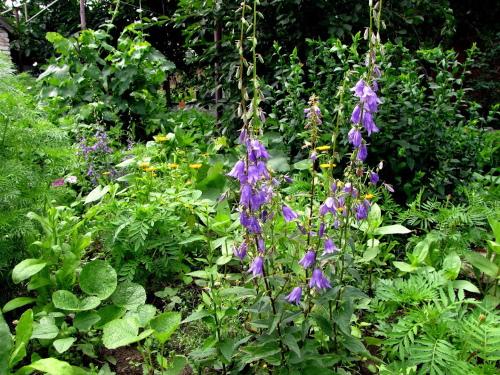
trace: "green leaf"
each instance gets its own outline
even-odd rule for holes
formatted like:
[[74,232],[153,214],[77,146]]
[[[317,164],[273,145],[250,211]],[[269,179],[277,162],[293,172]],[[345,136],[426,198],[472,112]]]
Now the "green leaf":
[[202,310],[200,311],[196,311],[194,312],[185,319],[181,322],[183,323],[186,323],[202,319],[203,318],[211,315],[208,311]]
[[479,294],[480,292],[478,288],[473,284],[470,282],[466,280],[454,280],[452,283],[453,287],[456,289],[462,289],[470,292]]
[[380,209],[379,205],[375,203],[370,209],[367,220],[368,224],[371,229],[375,229],[379,227],[381,225],[382,221],[381,209]]
[[220,266],[228,263],[232,260],[233,256],[231,255],[222,255],[216,260],[216,264]]
[[181,314],[176,312],[164,312],[150,321],[150,326],[154,331],[154,336],[161,344],[165,343],[180,325],[181,321]]
[[61,354],[68,350],[76,340],[76,338],[72,337],[67,337],[69,338],[64,338],[56,340],[52,343],[57,352]]
[[293,168],[299,170],[307,170],[311,168],[312,164],[310,159],[305,159],[298,162],[293,165]]
[[155,306],[148,304],[140,306],[139,306],[137,310],[133,315],[137,320],[140,326],[141,327],[145,327],[155,316],[157,311]]
[[411,230],[399,224],[396,224],[387,226],[380,227],[375,229],[374,234],[376,235],[380,235],[401,234],[406,234],[411,232]]
[[37,299],[30,297],[19,297],[11,300],[3,307],[2,311],[5,313],[34,302]]
[[113,305],[109,305],[99,309],[97,312],[100,318],[100,320],[96,323],[96,328],[101,328],[106,324],[111,321],[122,317],[125,313],[127,309]]
[[15,266],[12,272],[12,278],[13,282],[17,284],[27,279],[41,271],[44,267],[45,268],[47,263],[42,259],[26,259],[21,262]]
[[102,339],[104,346],[108,349],[114,349],[140,341],[152,334],[154,330],[149,330],[142,332],[139,336],[139,327],[134,319],[125,318],[111,321],[104,326]]
[[116,289],[117,285],[117,276],[116,272],[108,262],[101,260],[95,260],[83,266],[80,276],[80,287],[82,291],[90,295],[94,295],[103,300],[104,300],[111,296]]
[[10,352],[13,346],[13,342],[11,334],[8,326],[4,319],[3,315],[0,311],[0,344],[1,342],[0,349],[0,374],[8,374],[8,367]]
[[46,359],[41,359],[27,366],[24,366],[21,370],[25,369],[30,370],[34,370],[39,371],[45,373],[49,375],[80,375],[86,373],[82,370],[72,366],[68,363],[54,358],[44,358]]
[[146,301],[146,291],[141,285],[127,281],[127,282],[120,283],[111,297],[113,303],[117,306],[126,308],[128,310],[132,310],[137,309],[140,305],[144,305]]
[[69,291],[65,290],[59,290],[54,292],[52,296],[52,301],[55,307],[59,309],[73,311],[82,311],[91,310],[97,307],[101,302],[99,298],[92,296],[79,300],[74,294]]
[[484,273],[489,276],[494,278],[498,276],[498,266],[492,262],[484,256],[478,253],[471,251],[465,255],[468,262],[480,271]]
[[9,363],[9,367],[12,368],[27,355],[26,348],[32,336],[33,328],[33,312],[30,308],[22,314],[16,327],[15,347],[10,357]]
[[231,361],[232,356],[234,352],[235,347],[235,343],[233,339],[227,338],[217,344],[220,351],[223,356],[227,361]]
[[285,336],[284,334],[283,340],[284,344],[300,358],[301,356],[301,352],[296,340],[294,336],[290,334],[286,334]]
[[97,312],[93,311],[85,311],[77,313],[73,321],[73,326],[77,329],[81,331],[87,331],[91,329],[93,325],[100,321],[102,319],[101,318]]
[[31,339],[54,339],[59,333],[59,328],[55,325],[54,318],[46,317],[42,317],[39,322],[33,322],[33,329]]
[[393,264],[395,267],[404,272],[412,272],[416,270],[418,268],[408,263],[398,261],[394,261]]
[[263,344],[255,345],[249,345],[241,349],[244,353],[241,358],[243,363],[249,363],[258,361],[262,359],[268,360],[272,357],[280,352],[280,348],[277,340],[272,342],[267,342]]
[[188,362],[186,357],[182,356],[178,356],[176,355],[173,360],[173,362],[171,366],[167,368],[162,371],[162,374],[167,375],[178,375],[182,373],[185,367]]
[[451,253],[447,255],[443,262],[442,268],[446,277],[450,280],[454,280],[458,277],[461,267],[461,262],[460,258],[456,252],[451,252]]
[[91,191],[87,196],[85,199],[84,204],[88,204],[97,201],[101,199],[107,194],[110,189],[108,185],[104,187],[98,186]]

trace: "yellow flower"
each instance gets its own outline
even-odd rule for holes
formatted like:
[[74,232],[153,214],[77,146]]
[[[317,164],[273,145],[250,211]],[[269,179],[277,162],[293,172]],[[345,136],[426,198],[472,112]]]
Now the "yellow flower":
[[175,169],[179,167],[180,166],[176,163],[168,163],[167,166],[168,168]]
[[154,142],[161,143],[166,142],[168,139],[168,137],[164,135],[156,135],[158,136],[153,136],[153,139],[156,141]]
[[326,151],[330,150],[331,147],[327,145],[322,146],[316,147],[316,150],[319,151]]
[[342,212],[344,209],[344,207],[337,207],[337,209],[335,209],[339,212]]
[[158,170],[158,168],[153,166],[151,166],[144,168],[144,171],[149,172],[154,172]]
[[320,164],[320,167],[323,168],[333,168],[337,165],[332,163],[331,163],[328,163],[324,164]]
[[189,167],[193,169],[198,169],[202,167],[202,164],[200,163],[193,163],[195,164],[190,164]]
[[364,198],[370,200],[368,199],[372,199],[374,196],[374,195],[370,193],[365,195],[364,194]]
[[145,162],[141,162],[138,164],[139,168],[144,169],[150,166],[150,162],[144,161]]
[[110,175],[110,172],[108,171],[106,171],[101,174],[103,175],[107,175],[105,176]]

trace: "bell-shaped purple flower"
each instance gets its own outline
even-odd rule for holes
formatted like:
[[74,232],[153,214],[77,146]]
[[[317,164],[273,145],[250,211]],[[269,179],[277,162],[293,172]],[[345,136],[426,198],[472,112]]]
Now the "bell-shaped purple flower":
[[373,172],[370,172],[370,183],[374,185],[376,185],[379,181],[379,175],[375,172],[371,171]]
[[351,117],[351,122],[354,124],[359,124],[361,121],[361,109],[359,105],[356,105],[354,109],[353,110]]
[[363,115],[362,123],[367,132],[369,136],[373,133],[379,132],[379,130],[375,123],[374,123],[372,114],[370,112],[366,111]]
[[238,181],[242,182],[246,179],[245,170],[245,165],[244,161],[240,160],[238,160],[231,170],[227,175],[234,178],[240,180]]
[[248,144],[248,153],[249,159],[253,162],[257,162],[258,159],[268,159],[269,155],[266,149],[262,143],[258,140],[251,140]]
[[248,184],[244,184],[241,186],[240,193],[240,205],[241,205],[247,208],[250,208],[251,203],[252,199],[252,187]]
[[298,216],[291,208],[286,205],[283,205],[282,210],[283,216],[286,221],[289,222],[297,218],[298,218]]
[[241,260],[242,260],[246,257],[248,246],[245,240],[240,245],[239,247],[233,249],[233,254]]
[[257,236],[257,248],[259,253],[262,254],[265,252],[265,243],[263,237],[259,236],[258,238]]
[[332,239],[329,238],[325,241],[324,246],[324,250],[323,255],[327,254],[331,254],[337,251],[338,251],[338,249],[334,243]]
[[357,220],[363,220],[367,218],[370,205],[369,201],[365,199],[363,202],[356,204],[356,211],[355,215]]
[[244,211],[243,210],[240,214],[240,223],[252,233],[255,234],[260,234],[262,230],[259,222],[257,218],[253,216],[249,215]]
[[331,285],[329,281],[324,275],[322,271],[319,268],[315,268],[313,272],[312,276],[309,283],[309,287],[311,288],[315,288],[320,290],[323,289],[331,288]]
[[359,145],[358,151],[356,156],[357,160],[362,162],[365,161],[368,155],[368,153],[366,143],[363,142],[360,146]]
[[315,263],[316,259],[316,254],[313,250],[309,250],[303,257],[299,262],[300,265],[302,265],[302,267],[306,269],[310,267]]
[[301,298],[302,294],[302,288],[300,287],[295,287],[292,291],[286,298],[286,299],[289,303],[299,305],[300,303]]
[[325,223],[323,222],[321,222],[319,227],[318,234],[318,235],[320,238],[323,237],[323,236],[325,232]]
[[263,258],[262,256],[258,256],[252,262],[248,271],[250,273],[252,273],[253,277],[262,276],[263,274]]
[[356,127],[352,127],[348,134],[348,139],[351,144],[355,147],[359,147],[361,145],[362,141],[362,136],[360,130]]

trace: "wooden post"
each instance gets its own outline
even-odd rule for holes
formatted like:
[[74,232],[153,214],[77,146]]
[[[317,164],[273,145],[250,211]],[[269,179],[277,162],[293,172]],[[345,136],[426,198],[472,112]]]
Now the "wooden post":
[[86,28],[86,24],[85,5],[85,0],[80,0],[80,16],[81,24],[80,22],[81,30],[85,30]]

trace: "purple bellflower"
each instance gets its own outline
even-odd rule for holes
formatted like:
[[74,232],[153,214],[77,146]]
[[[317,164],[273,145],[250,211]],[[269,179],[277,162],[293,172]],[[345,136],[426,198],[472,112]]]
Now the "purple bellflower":
[[303,257],[299,262],[300,266],[301,264],[303,268],[306,269],[310,267],[315,263],[316,259],[316,254],[313,250],[309,250]]
[[257,256],[253,261],[248,271],[250,273],[252,273],[253,277],[262,276],[263,274],[263,257],[261,256]]
[[286,299],[289,303],[299,305],[300,303],[301,298],[302,294],[302,288],[300,287],[295,287],[292,291],[286,298]]
[[283,215],[284,219],[288,222],[292,221],[298,217],[297,213],[294,212],[291,208],[286,205],[283,205],[282,210]]
[[329,281],[324,275],[322,271],[318,268],[315,268],[313,272],[309,285],[310,288],[315,288],[320,290],[323,289],[331,288],[331,285]]

